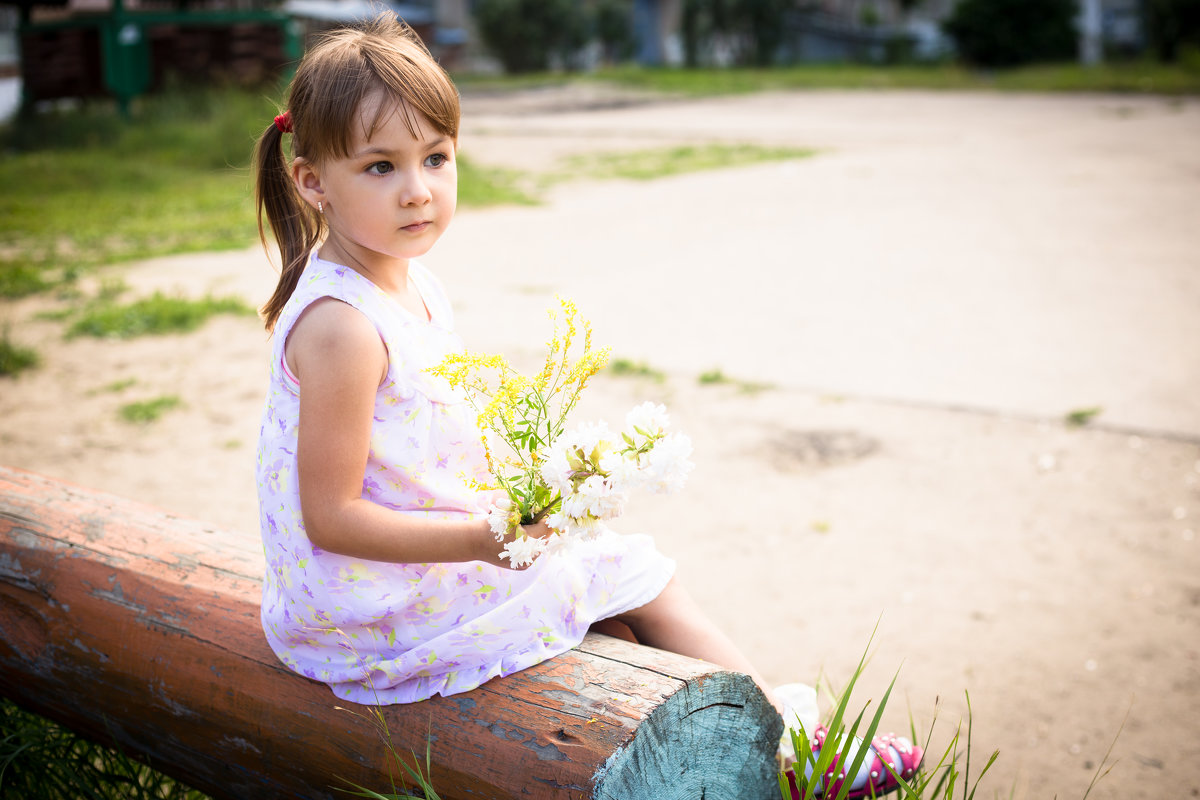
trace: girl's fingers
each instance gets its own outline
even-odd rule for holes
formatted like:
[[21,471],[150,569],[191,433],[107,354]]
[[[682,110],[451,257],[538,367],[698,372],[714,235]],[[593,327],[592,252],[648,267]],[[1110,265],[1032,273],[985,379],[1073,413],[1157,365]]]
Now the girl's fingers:
[[555,532],[546,524],[545,520],[538,520],[540,521],[526,525],[520,526],[527,537],[537,539],[542,539],[546,538]]

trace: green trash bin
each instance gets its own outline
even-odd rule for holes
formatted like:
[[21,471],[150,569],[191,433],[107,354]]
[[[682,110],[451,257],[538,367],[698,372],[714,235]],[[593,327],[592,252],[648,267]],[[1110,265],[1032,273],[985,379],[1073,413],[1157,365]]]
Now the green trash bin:
[[101,25],[101,47],[105,86],[116,96],[122,114],[128,114],[130,101],[149,88],[151,77],[150,49],[146,32],[142,26],[119,13],[115,13]]

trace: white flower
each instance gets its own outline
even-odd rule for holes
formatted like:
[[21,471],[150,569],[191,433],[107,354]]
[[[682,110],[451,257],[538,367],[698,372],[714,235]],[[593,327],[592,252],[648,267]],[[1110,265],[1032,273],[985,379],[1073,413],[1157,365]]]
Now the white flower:
[[626,497],[624,492],[616,491],[610,482],[601,475],[591,475],[576,488],[577,495],[586,505],[588,515],[597,519],[610,519],[620,514],[623,509]]
[[583,423],[577,428],[564,434],[551,444],[545,461],[540,471],[541,476],[547,485],[564,496],[573,490],[577,471],[592,457],[593,453],[597,451],[601,454],[611,448],[611,434],[606,423]]
[[584,423],[580,425],[573,431],[567,433],[564,437],[573,449],[581,450],[585,457],[590,457],[591,452],[601,443],[611,438],[611,434],[606,423],[602,421],[595,423]]
[[599,520],[589,516],[573,520],[570,536],[574,539],[579,539],[586,540],[594,537],[602,528]]
[[561,446],[561,439],[549,448],[540,470],[540,476],[547,486],[562,495],[571,490],[573,470],[567,459],[567,450],[565,446]]
[[588,496],[574,492],[563,496],[562,501],[561,511],[564,516],[572,520],[577,520],[585,517],[589,514],[590,500]]
[[603,455],[598,464],[601,471],[608,476],[609,481],[615,490],[626,492],[639,486],[641,479],[639,466],[637,460],[618,452],[610,452]]
[[[669,416],[664,405],[651,402],[645,402],[629,411],[626,417],[626,425],[629,433],[635,440],[640,436],[656,436],[662,433],[669,425]],[[644,434],[638,433],[637,428],[646,433]]]
[[509,520],[512,510],[512,504],[510,498],[504,497],[492,503],[489,509],[488,516],[489,526],[496,537],[496,541],[502,541],[509,531]]
[[685,435],[676,433],[668,435],[656,442],[654,448],[643,457],[645,488],[654,493],[670,492],[681,488],[694,464],[688,459],[692,452],[691,440]]
[[[689,459],[693,447],[685,435],[665,433],[670,420],[664,406],[646,402],[631,410],[625,419],[629,427],[617,436],[603,422],[582,424],[563,434],[541,452],[541,463],[529,470],[559,498],[557,507],[545,515],[545,522],[555,533],[544,539],[531,539],[518,532],[515,540],[505,545],[502,555],[515,566],[526,566],[545,553],[560,553],[605,531],[604,522],[621,514],[632,490],[642,488],[658,493],[680,489],[693,466]],[[515,528],[520,499],[499,499],[488,512],[489,525],[501,542]]]
[[542,540],[522,535],[505,545],[500,557],[502,559],[508,558],[513,567],[529,566],[546,548],[545,544]]
[[571,522],[569,518],[560,509],[547,515],[544,519],[547,526],[563,537],[570,533]]

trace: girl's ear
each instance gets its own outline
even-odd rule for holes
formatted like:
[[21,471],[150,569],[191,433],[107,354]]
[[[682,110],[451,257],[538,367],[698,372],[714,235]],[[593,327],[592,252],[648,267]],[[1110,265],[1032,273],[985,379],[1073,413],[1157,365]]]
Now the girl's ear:
[[320,177],[320,173],[314,164],[302,157],[298,157],[293,160],[291,167],[291,174],[293,182],[298,192],[307,204],[315,208],[319,202],[323,201],[325,196]]

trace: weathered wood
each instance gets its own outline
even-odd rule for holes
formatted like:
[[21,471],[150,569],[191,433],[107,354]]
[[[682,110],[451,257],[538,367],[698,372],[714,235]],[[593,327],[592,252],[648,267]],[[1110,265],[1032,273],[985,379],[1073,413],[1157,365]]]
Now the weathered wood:
[[[326,686],[294,674],[280,664],[265,642],[259,623],[262,554],[258,535],[231,532],[30,473],[0,466],[0,694],[76,730],[141,754],[158,768],[219,798],[334,798],[346,780],[388,792],[388,748],[364,716],[367,708],[339,701]],[[429,743],[434,784],[443,798],[751,799],[776,797],[773,754],[783,723],[748,677],[689,659],[593,633],[578,649],[462,695],[381,709],[396,752],[423,756]]]

